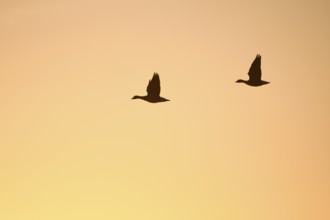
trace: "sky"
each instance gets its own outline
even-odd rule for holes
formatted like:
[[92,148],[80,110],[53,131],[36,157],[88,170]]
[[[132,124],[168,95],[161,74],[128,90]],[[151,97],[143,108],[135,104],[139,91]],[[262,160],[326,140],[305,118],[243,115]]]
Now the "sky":
[[[90,220],[185,220],[293,220],[330,219],[330,132],[329,56],[330,52],[329,2],[320,0],[312,1],[277,1],[153,0],[93,1],[79,0],[2,0],[0,6],[0,220]],[[135,95],[145,95],[148,82],[154,72],[159,73],[162,87],[160,95],[172,101],[154,104],[130,99]],[[238,79],[248,79],[247,72],[257,53],[261,54],[263,79],[272,83],[261,87],[252,87],[234,82]]]

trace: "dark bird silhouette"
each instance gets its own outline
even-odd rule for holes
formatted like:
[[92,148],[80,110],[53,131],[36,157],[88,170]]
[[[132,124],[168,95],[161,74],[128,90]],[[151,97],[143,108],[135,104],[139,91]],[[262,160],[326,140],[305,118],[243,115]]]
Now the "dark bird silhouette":
[[160,84],[160,79],[158,74],[156,73],[154,73],[152,78],[153,79],[149,80],[149,83],[147,87],[147,95],[145,96],[135,96],[131,99],[140,99],[144,100],[148,102],[154,103],[161,102],[169,101],[169,100],[162,97],[160,97],[160,93],[161,89]]
[[261,57],[258,53],[250,68],[248,73],[249,77],[249,80],[244,80],[240,79],[235,82],[238,83],[244,83],[250,86],[261,86],[269,83],[269,82],[261,80],[262,73],[261,68]]

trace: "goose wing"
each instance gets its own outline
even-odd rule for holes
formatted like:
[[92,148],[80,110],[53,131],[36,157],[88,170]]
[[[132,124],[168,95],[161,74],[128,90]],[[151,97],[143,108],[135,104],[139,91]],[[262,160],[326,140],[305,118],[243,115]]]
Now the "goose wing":
[[160,95],[160,90],[161,92],[160,85],[160,79],[158,74],[156,73],[155,72],[151,80],[149,80],[149,85],[148,83],[147,90],[148,96],[157,97]]
[[255,59],[251,65],[251,66],[248,73],[250,79],[249,80],[253,81],[257,81],[261,80],[262,73],[261,70],[261,57],[258,53]]

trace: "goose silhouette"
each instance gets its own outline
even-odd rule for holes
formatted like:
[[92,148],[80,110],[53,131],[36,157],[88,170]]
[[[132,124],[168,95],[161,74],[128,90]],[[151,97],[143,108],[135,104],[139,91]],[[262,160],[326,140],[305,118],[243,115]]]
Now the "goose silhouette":
[[145,96],[139,96],[137,95],[132,98],[133,99],[141,99],[151,103],[153,103],[171,101],[160,96],[161,87],[160,86],[160,79],[158,73],[154,73],[152,78],[153,79],[149,80],[149,83],[147,87],[147,95]]
[[255,87],[264,85],[270,83],[270,82],[265,81],[261,80],[262,73],[261,68],[261,57],[258,53],[250,68],[248,73],[249,77],[249,80],[244,80],[240,79],[235,82],[238,83],[244,83],[250,86],[254,86]]

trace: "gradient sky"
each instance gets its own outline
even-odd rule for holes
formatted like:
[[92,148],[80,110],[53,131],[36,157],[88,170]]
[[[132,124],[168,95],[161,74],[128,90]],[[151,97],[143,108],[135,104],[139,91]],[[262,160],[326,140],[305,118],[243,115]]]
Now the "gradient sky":
[[[0,4],[0,194],[0,219],[7,220],[205,220],[326,220],[330,219],[330,116],[329,66],[330,46],[330,3],[321,0],[311,1],[220,1],[213,0],[167,1],[145,0],[136,1],[20,0],[2,0]],[[140,100],[131,100],[132,95],[144,95],[148,81],[154,72],[159,72],[162,85],[162,96],[172,101],[153,105]],[[257,53],[262,55],[263,78],[272,83],[256,88],[234,83],[239,78],[246,79],[248,70]]]

